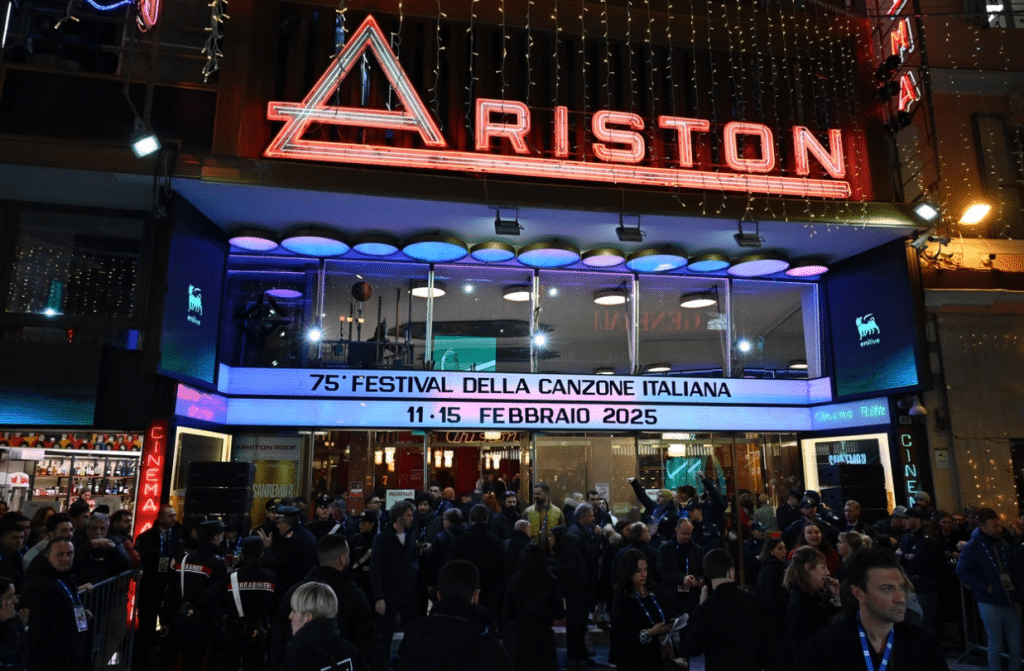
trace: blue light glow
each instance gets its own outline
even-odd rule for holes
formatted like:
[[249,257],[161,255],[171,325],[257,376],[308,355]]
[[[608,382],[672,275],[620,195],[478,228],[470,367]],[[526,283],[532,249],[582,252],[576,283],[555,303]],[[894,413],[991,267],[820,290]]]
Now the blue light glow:
[[481,243],[472,248],[470,254],[474,260],[485,263],[496,263],[505,262],[515,258],[516,253],[512,246],[501,243]]
[[686,258],[677,254],[669,253],[659,253],[641,256],[631,259],[626,262],[626,267],[633,272],[649,273],[664,272],[674,270],[686,266],[687,262]]
[[322,258],[342,255],[350,251],[350,246],[345,242],[331,238],[312,235],[302,235],[286,238],[280,245],[292,253],[301,255]]
[[455,261],[465,257],[469,251],[465,246],[457,243],[441,240],[424,240],[410,243],[403,247],[402,251],[408,256],[417,260],[434,263]]
[[520,262],[528,266],[536,268],[553,268],[562,267],[576,263],[581,259],[578,251],[571,249],[565,249],[553,247],[541,247],[520,252],[518,257]]
[[[283,288],[276,288],[265,291],[266,295],[276,298],[287,299],[300,298],[303,294],[301,291]],[[271,314],[274,312],[271,309]]]
[[313,328],[308,331],[307,336],[307,340],[315,343],[321,341],[322,337],[322,331],[318,328]]
[[723,270],[729,267],[730,263],[727,259],[711,258],[692,260],[687,267],[690,271],[703,273],[718,272]]
[[369,256],[375,256],[379,257],[386,256],[396,253],[398,249],[397,245],[391,243],[375,240],[370,241],[357,241],[353,246],[353,250],[361,254]]

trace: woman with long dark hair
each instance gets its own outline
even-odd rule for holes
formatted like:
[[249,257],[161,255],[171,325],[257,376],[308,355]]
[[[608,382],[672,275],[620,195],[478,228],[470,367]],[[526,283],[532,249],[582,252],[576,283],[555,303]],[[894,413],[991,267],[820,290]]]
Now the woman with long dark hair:
[[635,549],[626,551],[620,561],[611,616],[611,647],[609,657],[619,671],[648,671],[661,668],[662,648],[659,638],[670,631],[673,623],[667,616],[668,602],[661,598],[660,592],[654,584],[648,584],[649,567],[643,553]]
[[810,521],[805,525],[793,550],[788,556],[791,560],[796,549],[808,545],[812,547],[824,556],[830,577],[837,578],[842,566],[842,558],[825,538],[822,524],[816,521]]
[[793,650],[795,671],[803,671],[807,640],[815,632],[829,625],[839,611],[840,601],[839,583],[829,575],[825,556],[811,545],[799,547],[792,553],[791,561],[785,572],[783,584],[791,593],[787,609],[787,622]]
[[537,544],[530,544],[522,552],[519,572],[511,577],[503,607],[503,618],[513,620],[513,637],[512,660],[516,671],[557,671],[558,664],[553,627],[554,621],[565,617],[565,611],[556,580],[544,551]]

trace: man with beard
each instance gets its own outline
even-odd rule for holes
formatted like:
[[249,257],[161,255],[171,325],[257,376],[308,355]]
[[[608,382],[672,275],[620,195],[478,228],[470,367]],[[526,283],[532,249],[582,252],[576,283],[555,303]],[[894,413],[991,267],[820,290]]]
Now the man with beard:
[[490,521],[490,531],[503,541],[511,537],[515,524],[520,518],[518,507],[518,499],[517,494],[513,491],[506,491],[501,499],[501,512]]
[[380,617],[380,632],[381,646],[385,656],[389,656],[397,617],[401,617],[403,626],[407,626],[422,615],[420,611],[420,600],[417,593],[418,575],[418,557],[412,530],[414,517],[413,506],[406,501],[399,501],[392,506],[389,512],[392,522],[375,537],[371,548],[370,573],[375,610]]
[[556,526],[565,524],[563,513],[558,507],[551,505],[550,496],[550,488],[548,484],[543,482],[538,482],[533,490],[534,504],[524,511],[523,518],[530,522],[530,531],[531,541],[536,542],[547,555],[551,555],[550,540],[550,531]]
[[372,608],[366,595],[352,580],[347,569],[350,556],[350,547],[343,535],[329,534],[317,542],[318,566],[312,569],[302,581],[284,593],[280,600],[272,630],[273,638],[270,657],[271,669],[277,671],[283,663],[287,644],[291,637],[289,622],[291,597],[302,584],[317,582],[328,585],[336,595],[338,603],[337,622],[341,637],[354,644],[373,671],[385,671],[386,663],[381,648]]
[[54,538],[41,555],[47,561],[41,562],[38,570],[25,591],[21,606],[29,609],[28,634],[28,657],[27,668],[32,671],[81,668],[89,638],[88,614],[81,602],[78,589],[71,573],[74,557],[74,547],[69,538]]

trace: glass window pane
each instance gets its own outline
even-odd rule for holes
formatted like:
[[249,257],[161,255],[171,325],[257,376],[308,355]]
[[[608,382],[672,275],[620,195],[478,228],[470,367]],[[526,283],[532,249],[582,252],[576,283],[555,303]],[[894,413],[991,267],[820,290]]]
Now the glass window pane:
[[433,318],[433,357],[435,369],[530,373],[530,289],[533,271],[526,269],[461,266],[435,266],[435,282],[444,286],[445,295],[435,298]]
[[61,211],[23,210],[19,214],[14,255],[11,261],[11,284],[6,306],[6,312],[113,318],[130,318],[136,315],[144,219],[134,217]]
[[807,370],[794,371],[789,369],[791,362],[802,361],[811,364],[817,361],[817,328],[804,331],[807,318],[816,323],[817,306],[816,286],[812,284],[780,283],[735,280],[732,285],[733,345],[733,375],[739,377],[777,378],[784,377],[807,377]]
[[[711,278],[694,279],[670,276],[644,276],[640,278],[639,355],[639,367],[642,372],[654,367],[668,366],[670,374],[718,377],[723,376],[728,348],[728,336],[723,312],[726,280]],[[688,307],[681,307],[685,296]]]
[[598,372],[613,372],[617,374],[630,374],[629,340],[632,335],[629,328],[632,276],[623,274],[552,271],[540,272],[541,284],[537,330],[542,332],[545,340],[537,349],[537,371],[542,373],[591,374]]
[[[425,346],[427,298],[423,288],[428,278],[428,266],[420,264],[361,261],[327,261],[326,269],[323,326],[323,340],[320,346],[320,358],[326,364],[366,368],[376,366],[414,368],[422,369]],[[414,287],[418,295],[412,295]]]
[[591,489],[596,489],[602,497],[608,499],[612,514],[619,519],[628,517],[635,501],[632,491],[625,479],[636,472],[635,443],[633,436],[625,434],[568,433],[555,435],[535,434],[536,459],[534,483],[545,482],[549,485],[552,504],[562,506],[577,493],[584,495]]

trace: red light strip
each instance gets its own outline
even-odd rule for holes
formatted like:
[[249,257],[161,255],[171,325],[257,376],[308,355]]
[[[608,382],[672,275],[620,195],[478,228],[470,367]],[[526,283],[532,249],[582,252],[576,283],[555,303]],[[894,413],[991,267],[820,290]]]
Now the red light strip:
[[[774,169],[775,165],[774,143],[770,129],[762,124],[739,122],[728,122],[723,129],[724,141],[724,153],[726,162],[732,170],[739,172],[767,173]],[[747,135],[759,137],[762,156],[756,159],[741,157],[738,152],[737,135]]]
[[169,430],[169,421],[153,421],[146,433],[140,465],[139,481],[137,487],[137,498],[135,510],[135,522],[134,537],[152,527],[156,520],[160,509],[164,469]]
[[521,156],[496,156],[457,151],[439,151],[295,139],[287,143],[275,143],[263,153],[270,158],[287,158],[380,166],[459,171],[463,172],[599,182],[604,182],[792,196],[830,198],[850,198],[852,189],[847,181],[798,178],[764,175],[737,175],[720,172],[580,162]]
[[156,24],[159,18],[160,12],[160,0],[139,0],[138,5],[137,25],[142,32],[146,32]]

